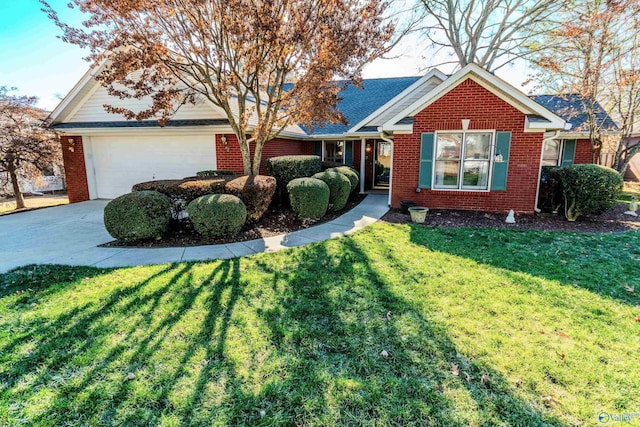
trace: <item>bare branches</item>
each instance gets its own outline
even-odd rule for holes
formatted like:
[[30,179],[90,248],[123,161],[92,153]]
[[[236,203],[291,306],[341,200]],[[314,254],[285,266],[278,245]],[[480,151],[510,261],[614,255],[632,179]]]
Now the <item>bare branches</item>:
[[437,47],[445,47],[453,51],[461,68],[470,63],[476,63],[493,72],[517,59],[531,55],[530,47],[535,46],[538,37],[555,26],[553,15],[563,8],[564,0],[419,0],[427,13],[427,23],[425,30],[430,41]]
[[22,176],[34,170],[41,170],[60,159],[60,151],[54,133],[46,129],[44,121],[47,113],[35,107],[37,97],[11,95],[13,88],[9,89],[4,86],[0,86],[0,173],[5,172],[10,176],[13,186],[18,209],[24,207],[24,202],[17,181],[17,173],[22,171]]
[[[636,149],[629,145],[633,124],[640,112],[640,17],[640,0],[578,0],[561,15],[565,25],[547,34],[545,40],[550,47],[544,54],[535,56],[535,62],[541,71],[535,77],[546,87],[553,91],[576,93],[583,99],[583,108],[588,118],[587,122],[595,161],[597,153],[606,148],[614,153],[614,166],[623,174]],[[601,106],[618,121],[620,131],[617,137],[609,138],[609,124],[599,112]],[[607,141],[612,139],[611,147],[606,147]]]

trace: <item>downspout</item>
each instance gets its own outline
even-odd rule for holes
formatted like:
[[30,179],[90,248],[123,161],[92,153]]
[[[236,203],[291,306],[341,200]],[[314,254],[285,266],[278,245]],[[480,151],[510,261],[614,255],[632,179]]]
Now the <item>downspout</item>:
[[388,206],[391,207],[393,178],[393,172],[394,150],[394,141],[386,137],[385,136],[383,131],[379,127],[380,134],[380,138],[391,145],[391,158],[389,178],[389,189],[388,202]]
[[536,195],[536,199],[535,212],[540,213],[541,211],[538,205],[539,201],[540,184],[542,168],[542,164],[544,151],[544,146],[547,141],[551,141],[557,138],[560,134],[560,130],[556,130],[554,134],[550,137],[544,138],[541,151],[539,163],[539,171],[537,185]]

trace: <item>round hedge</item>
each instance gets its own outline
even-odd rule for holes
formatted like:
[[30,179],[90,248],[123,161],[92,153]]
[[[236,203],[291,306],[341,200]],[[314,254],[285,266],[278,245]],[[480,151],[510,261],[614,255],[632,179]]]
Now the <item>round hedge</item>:
[[304,219],[319,218],[325,215],[328,208],[330,192],[328,185],[324,181],[313,178],[299,178],[293,180],[288,183],[287,188],[289,195],[291,205],[293,210],[299,218]]
[[234,195],[240,198],[246,206],[249,221],[258,221],[264,214],[267,210],[276,191],[276,178],[269,176],[256,175],[258,176],[244,176],[236,178],[228,182],[225,186],[225,193]]
[[575,221],[580,215],[600,215],[608,211],[615,206],[616,202],[620,195],[624,184],[622,176],[613,169],[598,165],[590,164],[581,164],[554,170],[560,182],[565,205],[565,215],[569,221]]
[[327,171],[315,174],[313,177],[326,183],[329,188],[330,194],[328,211],[337,211],[342,209],[347,203],[351,189],[351,184],[348,178],[344,175],[334,170],[334,171],[327,170]]
[[334,170],[342,174],[348,178],[350,182],[351,188],[351,192],[355,191],[358,187],[359,179],[359,175],[355,170],[348,166],[341,166],[327,170],[331,171]]
[[111,236],[118,240],[126,242],[150,238],[159,238],[168,231],[171,218],[171,205],[169,197],[154,191],[139,191],[123,195],[109,202],[104,208],[104,225]]
[[246,221],[247,217],[247,210],[243,202],[236,196],[225,194],[212,194],[197,198],[189,203],[186,209],[193,224],[196,231],[200,234],[205,236],[214,237],[231,236],[239,232]]

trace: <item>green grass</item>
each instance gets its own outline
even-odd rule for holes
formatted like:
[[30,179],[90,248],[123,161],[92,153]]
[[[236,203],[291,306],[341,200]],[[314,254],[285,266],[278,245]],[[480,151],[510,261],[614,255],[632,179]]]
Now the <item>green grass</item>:
[[[640,324],[634,320],[640,313],[640,234],[598,235],[460,229],[456,230],[377,224],[353,236],[282,252],[226,261],[107,270],[53,266],[23,268],[0,277],[0,425],[72,426],[77,425],[318,425],[406,425],[479,426],[598,425],[598,413],[640,412]],[[459,375],[452,375],[451,363],[459,366]],[[480,380],[485,373],[491,381],[487,387]]]

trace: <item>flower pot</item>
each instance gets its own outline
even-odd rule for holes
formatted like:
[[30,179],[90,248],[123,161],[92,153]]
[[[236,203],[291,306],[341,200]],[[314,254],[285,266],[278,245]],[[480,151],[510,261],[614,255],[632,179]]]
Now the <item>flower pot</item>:
[[424,223],[426,219],[426,216],[428,212],[428,208],[424,207],[417,206],[408,208],[412,221],[412,222],[417,223]]

